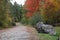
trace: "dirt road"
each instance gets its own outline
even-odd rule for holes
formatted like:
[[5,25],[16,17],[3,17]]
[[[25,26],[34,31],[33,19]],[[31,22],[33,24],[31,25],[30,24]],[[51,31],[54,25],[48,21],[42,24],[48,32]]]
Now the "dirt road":
[[35,29],[34,28],[25,26],[21,24],[17,23],[17,26],[15,27],[6,29],[0,30],[0,40],[40,40],[38,36],[37,37],[37,33]]

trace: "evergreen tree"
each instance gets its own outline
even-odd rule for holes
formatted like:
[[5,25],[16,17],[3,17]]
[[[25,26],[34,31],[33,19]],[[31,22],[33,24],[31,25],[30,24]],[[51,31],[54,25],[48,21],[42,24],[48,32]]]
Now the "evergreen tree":
[[14,13],[15,21],[20,21],[21,20],[22,12],[22,5],[18,5],[15,1],[14,6]]

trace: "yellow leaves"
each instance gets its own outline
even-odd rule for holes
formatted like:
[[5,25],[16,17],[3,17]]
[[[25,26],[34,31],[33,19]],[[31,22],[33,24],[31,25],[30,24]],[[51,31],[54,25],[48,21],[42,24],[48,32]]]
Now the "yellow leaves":
[[53,4],[56,8],[60,9],[60,1],[56,0],[50,0],[51,4],[52,2]]
[[[59,9],[60,10],[60,1],[57,0],[49,0],[49,2],[47,1],[47,4],[43,4],[43,6],[45,6],[45,8],[41,6],[40,9],[41,10],[41,14],[43,16],[43,21],[48,21],[48,24],[50,21],[52,23],[56,22],[56,20],[60,20],[60,16],[59,15],[60,15]],[[45,5],[46,5],[46,6]]]

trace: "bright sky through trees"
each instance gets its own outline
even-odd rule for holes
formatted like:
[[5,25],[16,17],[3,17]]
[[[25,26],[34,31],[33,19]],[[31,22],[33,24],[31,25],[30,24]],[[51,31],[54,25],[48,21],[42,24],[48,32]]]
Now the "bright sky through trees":
[[26,0],[13,0],[11,1],[13,5],[15,1],[19,4],[25,5],[24,4]]

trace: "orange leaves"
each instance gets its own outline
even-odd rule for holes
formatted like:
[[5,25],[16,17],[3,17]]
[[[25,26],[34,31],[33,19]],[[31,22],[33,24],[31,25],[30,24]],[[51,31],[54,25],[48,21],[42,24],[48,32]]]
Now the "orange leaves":
[[25,4],[25,8],[27,11],[31,11],[29,12],[27,12],[28,17],[32,16],[34,12],[36,12],[39,8],[39,6],[40,0],[26,0]]
[[30,11],[34,11],[38,9],[39,5],[39,0],[27,0],[25,4],[25,9]]

